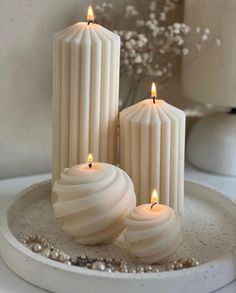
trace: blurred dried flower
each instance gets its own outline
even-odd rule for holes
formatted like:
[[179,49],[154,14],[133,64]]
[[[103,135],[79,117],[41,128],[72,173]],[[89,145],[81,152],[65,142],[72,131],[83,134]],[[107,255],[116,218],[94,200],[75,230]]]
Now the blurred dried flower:
[[95,6],[96,21],[110,29],[121,36],[121,75],[126,81],[126,77],[131,78],[130,87],[124,102],[123,107],[133,103],[135,98],[138,85],[143,77],[150,77],[158,81],[159,86],[163,86],[175,73],[179,56],[190,54],[190,49],[186,45],[186,39],[190,34],[194,35],[193,41],[195,42],[196,51],[199,52],[214,40],[217,46],[221,45],[221,40],[212,35],[209,28],[191,27],[184,23],[175,21],[173,24],[171,21],[171,13],[176,9],[178,4],[182,0],[146,0],[145,5],[141,5],[140,0],[133,0],[134,5],[127,5],[118,9],[107,3],[100,3]]

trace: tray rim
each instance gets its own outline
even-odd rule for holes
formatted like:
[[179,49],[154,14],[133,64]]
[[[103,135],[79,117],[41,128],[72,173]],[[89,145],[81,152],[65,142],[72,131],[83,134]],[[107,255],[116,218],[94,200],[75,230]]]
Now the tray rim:
[[[8,246],[11,250],[22,254],[33,262],[38,263],[48,268],[87,277],[95,277],[104,279],[119,280],[155,280],[159,281],[162,279],[168,279],[169,276],[173,279],[185,276],[185,277],[209,271],[210,268],[217,271],[219,266],[227,271],[227,266],[236,267],[236,262],[235,255],[227,254],[229,255],[223,255],[209,262],[203,264],[198,267],[190,268],[186,270],[179,271],[154,273],[150,274],[134,273],[125,274],[117,272],[113,273],[102,272],[93,270],[89,270],[78,267],[68,266],[46,258],[38,254],[34,253],[23,245],[22,243],[18,241],[12,233],[8,224],[8,213],[17,201],[27,193],[35,188],[45,186],[51,183],[51,180],[45,180],[41,182],[33,184],[16,194],[16,196],[0,209],[0,246],[1,250],[0,253],[5,263],[14,271],[14,268],[9,264],[9,260],[4,254],[3,247]],[[236,210],[236,200],[227,195],[225,195],[213,188],[200,184],[193,180],[185,180],[185,188],[187,189],[193,186],[202,188],[208,195],[209,192],[214,195],[214,199],[209,195],[206,196],[227,210]],[[225,285],[235,279],[236,275],[232,275],[227,278]],[[231,215],[236,218],[236,214],[234,214],[230,211]],[[198,195],[201,197],[206,195]],[[223,203],[226,203],[226,208]],[[41,287],[39,284],[35,284]],[[217,289],[218,287],[212,289]]]

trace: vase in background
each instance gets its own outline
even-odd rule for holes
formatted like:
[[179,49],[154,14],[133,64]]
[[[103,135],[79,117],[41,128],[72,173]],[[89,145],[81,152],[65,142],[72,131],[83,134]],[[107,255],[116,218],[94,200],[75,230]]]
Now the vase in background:
[[[216,44],[209,41],[205,47],[199,47],[199,55],[192,59],[192,55],[183,57],[182,76],[182,85],[184,95],[191,100],[222,107],[222,111],[226,107],[230,108],[229,112],[216,113],[203,117],[193,128],[189,136],[187,144],[187,159],[190,163],[199,168],[209,172],[232,176],[236,176],[236,116],[235,112],[236,104],[236,37],[235,33],[236,27],[236,2],[232,0],[225,1],[221,0],[187,0],[185,3],[185,22],[192,27],[197,26],[198,32],[202,38],[206,38],[210,35],[219,36],[215,40]],[[189,46],[195,42],[189,38]],[[204,31],[203,27],[208,27],[210,31]]]

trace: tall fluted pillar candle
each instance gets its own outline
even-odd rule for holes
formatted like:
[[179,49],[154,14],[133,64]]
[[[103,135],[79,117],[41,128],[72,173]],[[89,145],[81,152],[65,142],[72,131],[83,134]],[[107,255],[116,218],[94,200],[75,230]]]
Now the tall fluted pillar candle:
[[89,152],[92,152],[96,161],[116,163],[116,149],[118,106],[120,43],[119,36],[99,25],[93,22],[93,16],[91,8],[88,9],[88,21],[77,23],[54,35],[53,60],[53,181],[59,179],[61,171],[65,168],[85,161]]

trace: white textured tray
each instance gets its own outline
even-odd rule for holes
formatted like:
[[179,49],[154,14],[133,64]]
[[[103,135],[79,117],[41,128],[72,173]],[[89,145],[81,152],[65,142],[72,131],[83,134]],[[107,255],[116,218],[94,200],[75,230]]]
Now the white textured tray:
[[198,267],[178,271],[142,274],[113,273],[101,272],[62,264],[35,254],[21,244],[23,236],[34,233],[43,234],[55,243],[57,247],[74,256],[84,254],[92,256],[117,256],[132,262],[138,261],[128,256],[121,237],[114,245],[106,246],[87,247],[76,244],[73,239],[66,235],[60,230],[60,226],[53,216],[50,201],[50,182],[46,181],[32,186],[17,195],[7,209],[0,212],[0,253],[9,268],[24,279],[42,288],[55,292],[72,292],[87,293],[98,292],[112,293],[172,292],[210,292],[227,284],[236,278],[236,203],[219,193],[215,191],[192,182],[185,182],[185,213],[182,219],[184,227],[184,240],[181,246],[173,257],[196,257],[202,264]]

